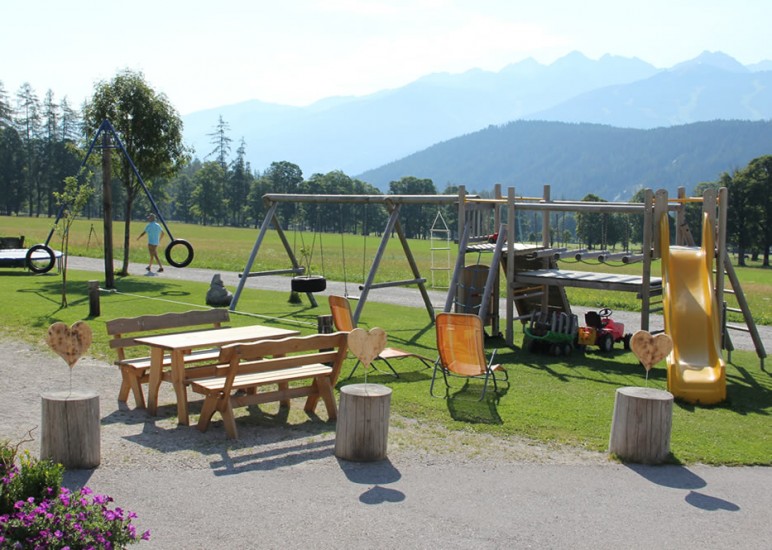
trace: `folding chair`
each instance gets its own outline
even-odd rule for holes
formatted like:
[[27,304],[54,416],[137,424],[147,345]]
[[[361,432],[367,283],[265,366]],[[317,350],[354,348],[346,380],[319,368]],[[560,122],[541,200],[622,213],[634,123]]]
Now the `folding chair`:
[[477,315],[457,313],[439,313],[436,317],[436,331],[439,360],[435,365],[430,388],[431,397],[442,397],[434,395],[433,390],[438,370],[442,372],[446,387],[446,399],[450,387],[448,376],[483,379],[484,383],[480,401],[484,398],[487,387],[488,379],[492,378],[495,392],[498,392],[496,372],[500,370],[504,375],[504,380],[508,382],[508,374],[501,364],[492,364],[496,354],[495,349],[489,361],[485,360],[484,339],[484,333],[482,321]]
[[[330,295],[328,299],[333,321],[336,331],[349,332],[355,328],[349,302],[345,297],[336,295]],[[406,351],[396,348],[388,347],[381,352],[376,359],[384,362],[388,367],[396,378],[400,378],[398,374],[391,364],[390,360],[410,357],[414,357],[422,361],[427,368],[432,368],[432,360],[419,354]],[[351,378],[361,362],[358,360],[346,380]],[[378,370],[373,364],[374,370]]]

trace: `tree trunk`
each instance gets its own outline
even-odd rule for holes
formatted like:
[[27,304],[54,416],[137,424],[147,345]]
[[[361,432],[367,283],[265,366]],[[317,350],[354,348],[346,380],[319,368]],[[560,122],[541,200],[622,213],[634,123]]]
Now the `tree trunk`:
[[378,384],[352,384],[340,388],[340,404],[336,430],[335,455],[342,459],[365,462],[382,460],[386,458],[390,404],[392,389]]
[[99,397],[97,393],[92,391],[58,391],[42,394],[42,421],[40,458],[62,463],[66,468],[87,469],[99,467],[101,448]]
[[668,392],[651,388],[631,387],[624,387],[616,390],[614,410],[609,445],[609,452],[615,454],[624,460],[636,463],[657,464],[665,462],[670,454],[670,442],[673,396]]

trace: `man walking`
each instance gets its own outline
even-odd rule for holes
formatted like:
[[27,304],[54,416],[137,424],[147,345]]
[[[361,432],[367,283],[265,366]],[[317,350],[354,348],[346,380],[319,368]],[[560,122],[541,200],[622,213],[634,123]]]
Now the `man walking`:
[[138,241],[142,236],[147,235],[148,241],[148,249],[150,257],[149,265],[145,268],[149,273],[151,270],[154,258],[157,262],[159,267],[157,271],[160,273],[164,271],[162,264],[157,251],[160,240],[164,234],[162,227],[156,221],[155,215],[152,213],[147,216],[148,222],[141,234],[137,238]]

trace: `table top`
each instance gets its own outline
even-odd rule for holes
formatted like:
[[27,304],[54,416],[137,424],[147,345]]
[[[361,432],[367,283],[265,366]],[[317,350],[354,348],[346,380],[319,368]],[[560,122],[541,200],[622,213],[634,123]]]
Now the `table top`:
[[135,341],[139,343],[168,350],[191,349],[206,347],[215,347],[244,341],[248,342],[266,339],[277,339],[301,335],[299,331],[259,325],[248,325],[250,326],[235,327],[167,334],[136,338]]

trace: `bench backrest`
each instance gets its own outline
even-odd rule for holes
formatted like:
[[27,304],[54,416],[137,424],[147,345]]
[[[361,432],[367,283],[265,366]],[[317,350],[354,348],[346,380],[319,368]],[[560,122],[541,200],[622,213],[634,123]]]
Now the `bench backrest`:
[[342,364],[347,355],[347,332],[338,332],[330,334],[319,334],[307,336],[292,337],[276,340],[265,340],[253,343],[241,343],[224,346],[220,352],[219,363],[228,365],[226,375],[227,381],[223,393],[228,394],[234,377],[238,374],[265,372],[319,363],[332,364],[331,385],[336,385]]
[[107,334],[113,337],[110,341],[110,347],[116,349],[119,361],[126,359],[124,348],[140,345],[134,339],[158,331],[190,327],[199,327],[203,325],[209,325],[213,328],[219,328],[223,322],[229,322],[229,312],[224,309],[212,309],[208,310],[197,310],[179,313],[168,313],[157,315],[147,315],[130,318],[119,318],[106,322]]
[[0,249],[19,249],[24,248],[24,235],[19,237],[0,237]]

